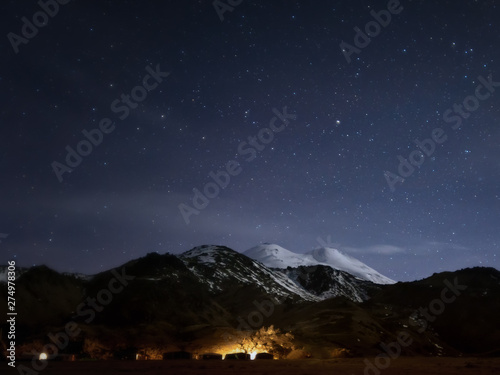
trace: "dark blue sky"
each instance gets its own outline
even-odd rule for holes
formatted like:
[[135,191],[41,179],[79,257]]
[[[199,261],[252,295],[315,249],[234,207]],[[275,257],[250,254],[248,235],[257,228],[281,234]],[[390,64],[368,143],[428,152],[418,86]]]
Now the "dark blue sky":
[[[355,1],[242,1],[220,17],[210,1],[74,1],[56,6],[50,0],[45,17],[36,1],[5,1],[2,5],[0,90],[2,94],[0,151],[1,165],[0,264],[15,258],[20,265],[46,264],[58,270],[94,273],[153,251],[179,253],[201,244],[222,244],[241,252],[261,242],[274,242],[294,252],[304,252],[327,242],[396,280],[414,280],[436,272],[480,265],[499,268],[500,156],[500,79],[498,42],[500,9],[493,1],[397,1],[381,2]],[[193,188],[208,196],[195,201]],[[377,27],[372,10],[386,25]],[[340,43],[353,47],[344,56]]]

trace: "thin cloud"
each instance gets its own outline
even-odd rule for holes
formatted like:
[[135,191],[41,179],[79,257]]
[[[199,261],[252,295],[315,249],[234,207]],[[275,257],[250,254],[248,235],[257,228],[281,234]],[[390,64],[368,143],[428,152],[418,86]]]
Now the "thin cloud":
[[349,253],[364,254],[370,254],[389,255],[405,253],[407,252],[404,248],[392,245],[380,244],[364,247],[343,247],[342,250]]

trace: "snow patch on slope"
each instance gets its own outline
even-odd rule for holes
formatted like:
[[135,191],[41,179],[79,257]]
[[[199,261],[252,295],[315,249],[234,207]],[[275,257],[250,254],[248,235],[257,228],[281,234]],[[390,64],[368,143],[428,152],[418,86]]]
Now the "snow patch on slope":
[[[280,299],[284,299],[294,295],[299,297],[304,300],[313,301],[321,300],[318,297],[306,291],[297,285],[285,275],[279,272],[274,272],[261,263],[231,249],[219,246],[205,245],[193,249],[180,255],[180,259],[184,261],[186,265],[198,278],[202,282],[208,285],[212,291],[223,291],[222,285],[229,281],[235,281],[243,284],[252,285],[256,285],[266,292],[275,296]],[[200,266],[204,268],[208,267],[210,276],[208,277]]]
[[203,246],[196,247],[182,254],[182,257],[189,258],[193,258],[197,257],[199,262],[203,264],[210,263],[217,263],[214,257],[218,251],[218,247],[214,245],[205,245]]

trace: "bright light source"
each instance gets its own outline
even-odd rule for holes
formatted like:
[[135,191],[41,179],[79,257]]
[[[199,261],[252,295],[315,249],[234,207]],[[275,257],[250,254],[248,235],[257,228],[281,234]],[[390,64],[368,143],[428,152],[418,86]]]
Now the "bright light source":
[[48,359],[48,355],[45,353],[40,353],[39,356],[39,360],[46,360]]
[[255,360],[257,353],[258,352],[253,352],[251,353],[250,354],[250,358],[251,360]]

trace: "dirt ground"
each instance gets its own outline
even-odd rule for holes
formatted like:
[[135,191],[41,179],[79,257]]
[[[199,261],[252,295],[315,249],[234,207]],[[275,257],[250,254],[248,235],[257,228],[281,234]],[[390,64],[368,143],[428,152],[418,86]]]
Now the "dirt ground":
[[[500,358],[448,358],[406,357],[392,360],[387,368],[378,370],[377,368],[367,369],[363,358],[358,358],[327,360],[272,360],[250,361],[201,361],[197,360],[187,361],[92,361],[70,362],[50,362],[46,368],[38,373],[48,375],[105,375],[122,374],[131,375],[163,375],[168,374],[183,375],[205,375],[209,374],[226,375],[232,374],[243,375],[327,375],[401,375],[431,375],[464,374],[479,375],[500,374]],[[35,375],[37,372],[24,372],[13,369],[5,363],[0,363],[2,369],[0,373],[5,374],[26,374]],[[19,362],[18,365],[30,366],[30,362]]]

